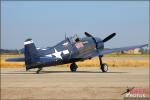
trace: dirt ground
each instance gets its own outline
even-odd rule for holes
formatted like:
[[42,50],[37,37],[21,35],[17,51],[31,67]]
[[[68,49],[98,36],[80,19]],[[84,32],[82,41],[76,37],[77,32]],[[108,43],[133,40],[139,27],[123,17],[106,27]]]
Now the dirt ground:
[[77,72],[74,73],[70,72],[70,69],[65,67],[54,67],[44,68],[42,72],[39,74],[35,74],[36,69],[28,72],[26,72],[24,68],[1,68],[1,99],[33,99],[108,99],[123,99],[125,95],[121,95],[122,93],[126,91],[127,87],[135,87],[135,89],[138,89],[149,88],[149,67],[145,67],[141,66],[143,67],[111,67],[109,68],[109,72],[105,73],[101,72],[98,67],[79,67]]

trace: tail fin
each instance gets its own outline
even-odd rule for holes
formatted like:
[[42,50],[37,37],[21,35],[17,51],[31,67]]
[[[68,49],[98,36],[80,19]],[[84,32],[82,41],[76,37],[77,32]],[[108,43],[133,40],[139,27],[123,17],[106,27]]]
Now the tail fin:
[[24,53],[25,57],[25,61],[26,69],[27,70],[32,68],[32,65],[36,64],[37,61],[39,57],[38,52],[36,49],[35,44],[34,44],[32,39],[26,39],[24,42],[24,48],[25,52]]

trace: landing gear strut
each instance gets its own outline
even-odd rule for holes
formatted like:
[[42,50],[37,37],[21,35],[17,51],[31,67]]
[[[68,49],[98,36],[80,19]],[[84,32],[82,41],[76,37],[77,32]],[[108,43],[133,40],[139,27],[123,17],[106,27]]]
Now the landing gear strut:
[[39,73],[42,69],[42,67],[39,67],[37,71],[36,72],[38,75]]
[[75,63],[73,63],[70,65],[70,69],[72,72],[76,72],[76,71],[78,67]]
[[102,72],[107,72],[108,70],[108,65],[104,63],[102,63],[102,56],[99,56],[100,65]]

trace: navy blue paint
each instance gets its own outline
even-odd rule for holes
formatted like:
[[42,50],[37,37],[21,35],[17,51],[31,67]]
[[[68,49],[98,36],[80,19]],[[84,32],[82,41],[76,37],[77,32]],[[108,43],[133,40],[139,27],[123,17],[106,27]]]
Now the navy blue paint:
[[[104,50],[104,44],[100,38],[96,37],[93,37],[96,39],[94,40],[90,37],[86,36],[88,37],[80,38],[79,37],[81,43],[83,43],[84,47],[78,48],[77,49],[75,45],[76,43],[74,37],[68,37],[64,40],[60,42],[56,45],[52,47],[50,47],[44,48],[47,50],[38,49],[37,50],[34,44],[35,43],[28,44],[24,46],[24,51],[25,49],[24,56],[25,54],[25,59],[23,58],[12,58],[5,60],[8,61],[25,61],[26,68],[27,70],[29,69],[41,67],[53,66],[58,65],[70,63],[81,61],[92,58],[93,57],[97,56],[101,56],[105,54],[122,51],[124,50],[128,50],[138,48],[140,48],[148,45],[149,44],[133,46],[118,48],[113,49],[109,50]],[[59,53],[59,51],[68,50],[69,52],[69,54],[65,54],[61,53],[61,55],[62,59],[58,58],[56,58],[53,54],[52,57],[50,57],[46,56],[46,55],[54,53],[54,47]],[[64,43],[68,43],[69,44],[65,46],[63,45]],[[25,41],[29,41],[32,39],[28,39]],[[96,46],[95,41],[97,44],[97,48],[96,50]]]

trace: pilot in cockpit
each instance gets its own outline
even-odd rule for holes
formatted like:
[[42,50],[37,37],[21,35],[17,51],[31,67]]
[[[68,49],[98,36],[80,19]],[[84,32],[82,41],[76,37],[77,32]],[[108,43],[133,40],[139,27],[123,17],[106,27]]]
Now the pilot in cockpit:
[[75,42],[80,42],[80,38],[79,40],[78,36],[75,40]]
[[81,42],[81,40],[77,35],[73,35],[75,36],[69,38],[69,41],[72,43],[77,43]]

